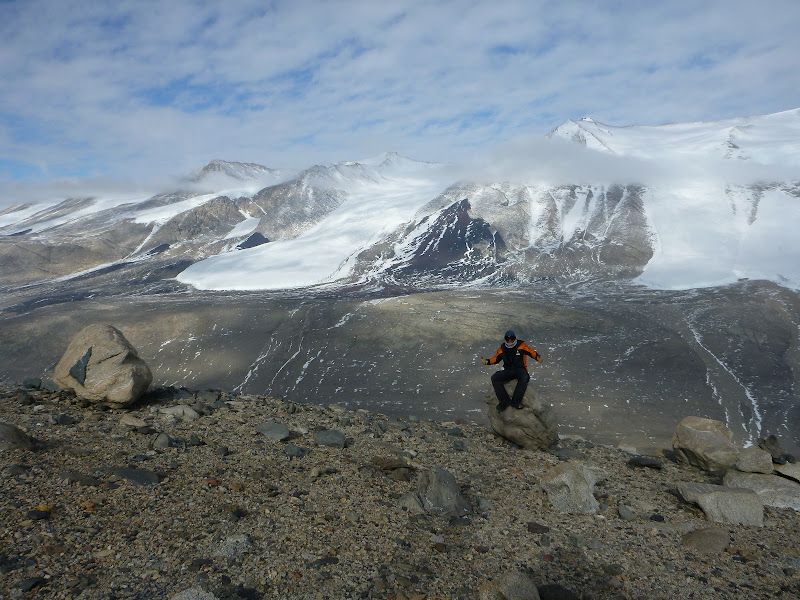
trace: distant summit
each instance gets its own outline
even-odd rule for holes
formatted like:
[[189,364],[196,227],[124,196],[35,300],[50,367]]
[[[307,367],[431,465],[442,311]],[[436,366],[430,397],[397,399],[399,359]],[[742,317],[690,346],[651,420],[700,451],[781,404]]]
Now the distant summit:
[[199,170],[193,173],[189,176],[189,180],[195,182],[200,182],[211,177],[222,175],[237,180],[244,182],[252,181],[262,179],[266,177],[279,177],[282,173],[280,170],[272,169],[262,165],[254,163],[233,162],[220,160],[213,160]]

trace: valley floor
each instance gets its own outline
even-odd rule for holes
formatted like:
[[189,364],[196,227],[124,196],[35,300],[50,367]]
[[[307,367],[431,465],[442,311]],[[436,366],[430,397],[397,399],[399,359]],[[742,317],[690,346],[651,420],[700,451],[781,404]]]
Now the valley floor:
[[[732,599],[800,598],[800,519],[794,510],[766,509],[764,528],[714,525],[695,507],[684,503],[672,492],[678,481],[714,481],[711,476],[673,462],[661,452],[662,469],[629,466],[630,454],[580,440],[564,441],[550,452],[521,450],[504,442],[483,426],[390,418],[376,413],[288,402],[255,395],[228,396],[204,404],[195,397],[151,396],[130,411],[103,411],[83,406],[58,393],[0,389],[0,420],[23,428],[38,441],[36,451],[3,451],[0,496],[0,596],[7,598],[171,598],[190,589],[179,598],[448,598],[477,599],[479,587],[516,569],[530,576],[544,598],[623,599],[727,598]],[[592,516],[556,513],[538,483],[547,470],[564,459],[601,467],[606,477],[595,489],[602,509]],[[452,472],[474,510],[464,518],[409,513],[398,503],[402,495],[415,489],[415,473],[438,466]],[[273,421],[287,425],[293,436],[288,442],[272,441],[255,430],[258,425]],[[344,448],[315,445],[314,433],[319,430],[340,430],[349,440]],[[192,420],[167,416],[161,408],[192,403],[201,415]],[[166,447],[153,447],[160,433],[170,436]],[[623,520],[618,509],[624,504],[634,513]]]

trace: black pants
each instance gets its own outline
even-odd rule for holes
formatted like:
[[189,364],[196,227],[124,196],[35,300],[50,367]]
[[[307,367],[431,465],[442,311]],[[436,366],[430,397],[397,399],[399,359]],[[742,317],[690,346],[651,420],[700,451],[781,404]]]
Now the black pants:
[[[498,407],[499,408],[511,405],[517,406],[521,404],[530,379],[530,375],[525,368],[512,368],[495,372],[491,378],[493,386],[499,402]],[[509,398],[509,396],[505,389],[504,384],[513,380],[518,380],[513,394],[513,398]]]

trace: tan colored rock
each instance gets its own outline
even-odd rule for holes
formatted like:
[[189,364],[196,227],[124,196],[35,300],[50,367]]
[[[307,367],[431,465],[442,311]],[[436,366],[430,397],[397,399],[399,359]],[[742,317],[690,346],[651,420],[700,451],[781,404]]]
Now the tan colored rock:
[[724,423],[711,419],[694,416],[683,418],[677,427],[673,435],[673,448],[679,461],[687,463],[706,471],[726,471],[736,464],[738,449],[732,442],[732,433]]
[[[491,389],[486,401],[489,406],[489,419],[492,429],[500,436],[526,449],[542,449],[550,447],[557,438],[557,432],[550,413],[550,406],[539,401],[529,385],[522,401],[523,409],[519,410],[510,406],[501,412],[496,411],[498,402],[495,392]],[[512,393],[517,381],[512,381],[505,386],[510,395]]]
[[94,324],[86,327],[74,337],[55,369],[54,380],[62,389],[72,391],[79,397],[95,403],[118,407],[128,406],[138,400],[147,389],[152,381],[151,371],[133,347],[119,330],[109,325]]

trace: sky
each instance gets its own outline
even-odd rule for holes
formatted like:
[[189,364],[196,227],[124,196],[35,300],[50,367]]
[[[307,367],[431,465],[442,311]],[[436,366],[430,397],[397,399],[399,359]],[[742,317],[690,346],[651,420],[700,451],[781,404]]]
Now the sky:
[[171,1],[0,0],[0,191],[28,184],[75,185],[76,181],[138,181],[188,173],[215,159],[257,163],[274,168],[297,169],[394,151],[417,160],[442,162],[472,160],[523,138],[543,136],[566,120],[587,116],[610,125],[654,125],[768,114],[800,107],[800,0],[556,1],[335,1],[283,0]]

